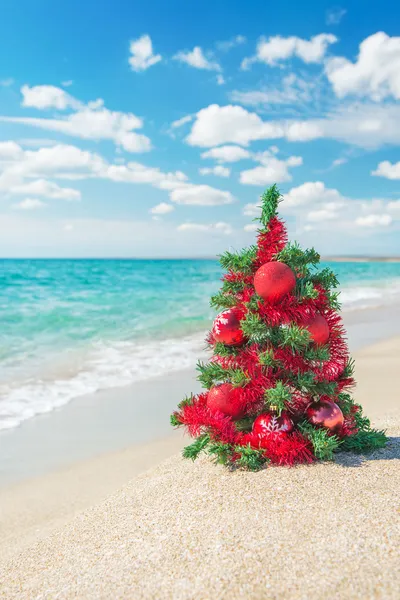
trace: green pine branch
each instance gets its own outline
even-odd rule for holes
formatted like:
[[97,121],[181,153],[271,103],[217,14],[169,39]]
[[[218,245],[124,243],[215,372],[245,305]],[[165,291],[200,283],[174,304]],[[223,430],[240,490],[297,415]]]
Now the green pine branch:
[[237,299],[233,296],[229,294],[226,294],[221,291],[211,297],[210,302],[210,306],[218,310],[234,307],[237,303]]
[[281,327],[280,334],[280,345],[285,347],[289,347],[293,353],[298,353],[303,351],[310,343],[310,334],[307,329],[301,327],[296,324],[291,324],[287,326]]
[[310,440],[312,444],[314,453],[317,458],[321,460],[332,460],[334,457],[334,452],[338,450],[339,446],[341,445],[341,441],[335,436],[328,435],[327,430],[320,428],[316,428],[307,421],[302,421],[298,426],[302,434]]
[[232,455],[232,445],[221,442],[214,442],[209,445],[207,449],[207,454],[212,458],[215,463],[220,464],[226,465],[230,463]]
[[330,359],[330,354],[328,346],[312,346],[306,349],[303,354],[304,358],[308,361],[312,361],[321,362],[321,363]]
[[316,273],[312,274],[309,278],[312,283],[319,284],[326,290],[331,290],[329,289],[336,288],[339,284],[339,282],[336,275],[328,266]]
[[219,356],[222,357],[232,357],[239,356],[237,355],[244,350],[242,348],[234,346],[228,346],[222,343],[223,342],[218,342],[213,346],[214,352],[214,354]]
[[253,471],[257,471],[264,467],[268,461],[265,455],[263,450],[259,449],[254,449],[249,445],[247,446],[236,446],[235,450],[240,456],[236,459],[235,463],[238,467],[243,468],[247,470]]
[[385,447],[388,441],[384,430],[367,429],[369,430],[361,430],[357,433],[343,439],[341,448],[347,451],[351,451],[357,453],[368,453]]
[[270,220],[277,215],[277,210],[281,197],[281,195],[276,185],[273,185],[264,192],[261,198],[261,216],[257,219],[262,225],[267,230]]
[[248,312],[245,317],[241,322],[241,328],[244,334],[249,340],[250,342],[258,344],[262,344],[271,338],[271,329],[262,321],[261,317],[257,314]]
[[265,390],[264,396],[267,406],[270,407],[274,406],[276,411],[279,417],[286,406],[292,400],[292,395],[289,388],[279,380],[274,387],[269,389]]
[[253,245],[248,248],[244,249],[240,252],[231,252],[227,251],[219,256],[219,261],[223,269],[227,271],[239,272],[249,276],[254,271],[254,263],[257,253],[257,247]]
[[231,369],[225,369],[219,364],[214,362],[210,362],[206,364],[200,361],[197,363],[197,369],[200,373],[198,379],[204,388],[209,389],[215,385],[222,382],[230,382],[235,387],[241,387],[245,385],[249,382],[249,378],[246,375],[243,370],[230,368]]
[[314,248],[303,250],[297,242],[289,242],[282,251],[276,255],[276,259],[286,264],[294,271],[302,277],[308,276],[309,268],[316,267],[320,260],[320,255]]
[[269,367],[273,367],[277,365],[277,363],[274,358],[274,353],[272,349],[269,349],[265,351],[260,353],[258,358],[260,363],[264,366]]
[[336,395],[337,387],[337,383],[326,381],[319,382],[315,380],[315,376],[313,372],[309,371],[308,372],[295,374],[287,373],[287,375],[294,387],[300,391],[312,396],[318,396],[325,395],[329,397],[332,397]]
[[202,434],[191,444],[183,449],[182,454],[184,458],[190,459],[194,461],[198,458],[199,454],[203,451],[210,442],[210,438],[209,434]]

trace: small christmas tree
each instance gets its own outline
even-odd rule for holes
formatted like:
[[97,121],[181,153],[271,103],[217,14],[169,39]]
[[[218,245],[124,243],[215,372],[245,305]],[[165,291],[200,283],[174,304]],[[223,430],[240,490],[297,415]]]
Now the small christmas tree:
[[208,364],[198,363],[199,380],[207,391],[185,398],[171,417],[172,426],[184,426],[195,441],[184,449],[183,456],[194,459],[203,451],[220,463],[256,470],[267,464],[288,465],[331,459],[337,450],[364,452],[383,447],[387,441],[384,432],[371,429],[369,420],[363,416],[361,406],[354,403],[350,391],[354,384],[353,374],[354,364],[349,354],[339,311],[336,275],[328,268],[317,270],[320,257],[314,249],[302,250],[297,243],[287,243],[286,227],[276,214],[281,197],[276,186],[272,186],[262,195],[257,245],[236,253],[227,252],[220,257],[221,266],[226,270],[221,291],[211,298],[211,305],[217,309],[224,309],[216,318],[206,341],[214,354]]

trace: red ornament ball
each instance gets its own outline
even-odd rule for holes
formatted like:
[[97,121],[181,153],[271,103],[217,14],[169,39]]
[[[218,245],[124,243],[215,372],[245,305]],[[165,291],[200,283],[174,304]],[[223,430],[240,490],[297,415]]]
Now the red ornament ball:
[[215,341],[223,343],[229,346],[234,346],[242,344],[244,340],[244,335],[240,327],[240,320],[238,311],[234,308],[230,308],[222,311],[214,320],[212,330],[212,335]]
[[281,416],[277,416],[270,413],[261,414],[254,420],[252,432],[261,438],[267,437],[272,434],[286,434],[291,432],[294,427],[293,423],[286,412],[282,412]]
[[238,419],[242,417],[244,413],[240,400],[240,393],[238,389],[233,387],[229,382],[212,387],[210,390],[207,397],[207,407],[213,412],[221,412],[226,415],[230,416],[234,419]]
[[307,419],[314,425],[318,427],[322,427],[327,429],[333,433],[339,433],[343,425],[344,421],[343,413],[338,405],[332,401],[324,400],[320,400],[320,401],[310,404],[306,412]]
[[328,323],[324,317],[320,314],[317,314],[313,317],[311,317],[305,321],[304,321],[303,325],[310,333],[312,342],[318,346],[326,344],[328,341],[330,336],[330,332]]
[[257,271],[254,277],[254,286],[257,294],[262,298],[272,303],[278,303],[288,294],[294,290],[296,283],[296,278],[294,272],[286,264],[277,261],[273,262],[269,262],[261,266]]

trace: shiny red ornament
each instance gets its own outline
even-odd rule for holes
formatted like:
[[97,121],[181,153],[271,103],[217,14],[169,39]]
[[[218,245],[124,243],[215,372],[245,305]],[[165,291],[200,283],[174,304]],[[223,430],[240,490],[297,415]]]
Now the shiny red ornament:
[[242,344],[244,341],[245,337],[240,327],[240,319],[238,310],[234,308],[230,308],[222,311],[214,320],[212,330],[212,335],[215,341],[223,343],[229,346],[234,346]]
[[272,434],[286,434],[293,431],[294,426],[292,421],[286,412],[282,412],[280,417],[270,413],[261,414],[254,420],[252,432],[261,438],[267,437]]
[[308,319],[304,321],[303,325],[310,333],[312,342],[318,346],[326,344],[328,341],[330,336],[330,332],[328,323],[324,317],[320,314],[316,314],[315,316]]
[[306,412],[307,419],[314,425],[318,427],[323,427],[336,434],[341,431],[344,421],[344,417],[340,408],[336,403],[326,400],[321,400],[318,402],[310,404]]
[[239,395],[240,394],[239,389],[234,387],[229,382],[212,387],[210,390],[207,397],[207,407],[213,412],[219,411],[228,416],[230,416],[234,419],[240,419],[244,414]]
[[293,291],[296,285],[296,278],[294,272],[286,264],[275,261],[266,263],[258,269],[254,277],[254,285],[256,293],[265,300],[274,304],[280,302],[285,296]]

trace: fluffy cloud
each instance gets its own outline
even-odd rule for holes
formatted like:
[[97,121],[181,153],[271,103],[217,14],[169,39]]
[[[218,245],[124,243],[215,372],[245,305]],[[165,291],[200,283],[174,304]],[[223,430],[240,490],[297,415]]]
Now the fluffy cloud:
[[30,87],[27,84],[21,87],[21,92],[23,97],[22,106],[27,107],[31,107],[39,109],[45,109],[54,108],[58,110],[64,110],[68,108],[78,109],[82,107],[82,104],[77,100],[60,88],[50,85],[41,85]]
[[210,158],[215,160],[221,163],[229,163],[236,162],[241,160],[251,158],[251,153],[239,146],[229,145],[224,146],[216,147],[202,153],[200,158],[206,159]]
[[277,124],[265,122],[257,115],[249,112],[245,109],[239,106],[229,105],[221,107],[215,104],[207,107],[198,112],[190,134],[186,139],[189,144],[194,146],[207,147],[220,145],[229,142],[244,145],[248,145],[251,141],[263,139],[271,139],[283,137],[284,133],[283,127]]
[[391,37],[383,32],[378,32],[368,37],[360,44],[358,57],[355,63],[343,57],[336,57],[328,60],[325,67],[327,76],[330,81],[337,96],[341,98],[351,94],[370,98],[375,101],[379,101],[390,96],[400,100],[400,37]]
[[0,143],[0,161],[9,160],[15,160],[21,157],[23,153],[22,149],[16,142],[12,141],[5,141]]
[[217,74],[216,79],[218,85],[223,85],[227,82],[226,81],[222,74]]
[[386,209],[387,207],[388,212],[392,213],[399,216],[400,218],[400,200],[395,200],[397,201],[392,201],[388,203]]
[[13,195],[32,195],[54,199],[69,200],[79,200],[81,197],[81,192],[75,189],[61,187],[57,184],[48,180],[40,179],[23,183],[18,183],[10,187],[2,188],[1,177],[0,175],[0,192],[7,193]]
[[231,172],[230,168],[222,166],[223,165],[217,165],[217,166],[210,168],[200,168],[198,172],[202,175],[213,175],[221,177],[229,177]]
[[279,160],[268,151],[266,152],[255,155],[255,159],[259,161],[261,165],[251,169],[240,172],[240,181],[242,184],[253,185],[263,185],[288,181],[292,180],[292,177],[288,169],[291,167],[301,166],[303,158],[295,156],[290,157],[286,160]]
[[[388,161],[384,161],[379,163],[377,169],[371,172],[372,175],[377,176],[383,177],[388,179],[395,180],[400,179],[400,162],[393,164]],[[1,154],[1,145],[0,147],[0,156]]]
[[200,232],[213,233],[228,235],[232,233],[233,231],[232,227],[228,224],[224,222],[217,222],[219,223],[211,224],[183,223],[177,227],[178,231]]
[[312,91],[316,88],[316,83],[312,80],[308,81],[299,77],[293,73],[283,77],[280,88],[274,88],[270,86],[267,88],[248,91],[243,92],[235,90],[231,92],[230,97],[231,101],[250,106],[271,105],[279,104],[286,105],[297,104],[301,102],[310,102],[312,95]]
[[244,231],[249,232],[253,232],[258,230],[260,226],[257,224],[248,224],[244,226]]
[[130,52],[129,63],[133,71],[140,72],[145,70],[161,61],[162,59],[161,55],[153,53],[152,41],[149,35],[145,34],[139,38],[130,42]]
[[316,182],[307,182],[297,187],[293,188],[286,194],[285,193],[284,201],[281,205],[282,210],[312,205],[318,203],[332,203],[337,204],[343,202],[343,197],[338,190],[326,188],[323,182],[318,181]]
[[386,214],[371,214],[364,217],[360,217],[355,220],[356,225],[362,227],[368,227],[372,228],[381,227],[386,227],[391,224],[393,219],[390,215]]
[[243,60],[242,65],[242,69],[247,69],[252,63],[261,62],[271,66],[275,66],[281,61],[296,57],[307,63],[321,63],[329,46],[337,41],[336,36],[324,33],[314,36],[309,41],[295,36],[286,37],[276,36],[260,39],[257,45],[255,56]]
[[208,59],[204,54],[201,47],[197,46],[191,51],[181,51],[176,54],[173,58],[178,61],[185,63],[190,66],[198,69],[214,71],[220,71],[221,69],[219,64]]
[[188,115],[172,122],[170,127],[172,128],[170,129],[176,129],[181,127],[187,123],[192,121],[193,120],[193,116],[192,115]]
[[[46,130],[55,131],[71,136],[86,139],[97,140],[108,139],[130,152],[145,152],[151,150],[151,143],[149,138],[143,134],[139,134],[134,131],[143,127],[143,120],[131,113],[124,113],[116,111],[111,111],[105,108],[102,100],[93,101],[86,106],[72,98],[74,105],[67,104],[76,111],[64,117],[55,119],[16,117],[0,117],[0,121],[23,124]],[[46,96],[47,108],[51,102],[59,102],[61,107],[66,108],[65,102],[66,91],[50,86],[38,86],[34,88],[29,88],[28,97],[25,89],[24,101],[30,97],[31,107],[35,101],[37,109],[41,103],[43,109]],[[43,88],[52,88],[51,94],[43,93]],[[59,95],[55,95],[55,90],[59,90]],[[24,86],[22,90],[28,87]]]
[[244,44],[247,41],[245,36],[241,35],[237,35],[229,40],[219,42],[218,41],[216,45],[219,51],[227,52],[236,46]]
[[338,201],[340,202],[329,202],[324,204],[322,208],[318,210],[314,210],[308,213],[307,217],[307,221],[318,222],[329,220],[334,220],[340,217],[340,209],[344,207],[344,202]]
[[177,204],[191,205],[210,206],[230,204],[236,200],[230,192],[220,190],[207,185],[200,185],[188,184],[186,185],[175,189],[170,192],[170,199]]
[[26,198],[20,202],[12,205],[12,208],[16,210],[26,210],[24,211],[36,210],[45,207],[46,205],[45,203],[38,199]]
[[325,118],[302,120],[278,120],[263,121],[257,114],[237,105],[220,106],[213,104],[197,112],[190,134],[185,138],[188,144],[201,147],[208,147],[231,143],[247,146],[253,141],[267,139],[274,139],[285,138],[290,141],[300,141],[305,142],[321,138],[332,139],[360,146],[364,148],[375,148],[385,144],[393,144],[398,145],[400,141],[400,106],[392,105],[356,104],[339,108],[329,114]]
[[162,215],[167,214],[175,210],[173,205],[163,202],[151,208],[150,212],[155,215]]

